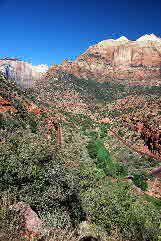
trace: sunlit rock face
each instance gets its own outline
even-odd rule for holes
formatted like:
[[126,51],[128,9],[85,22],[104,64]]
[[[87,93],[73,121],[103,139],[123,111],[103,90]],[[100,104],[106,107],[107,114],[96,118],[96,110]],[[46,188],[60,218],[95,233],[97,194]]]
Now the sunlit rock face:
[[48,70],[48,66],[46,65],[42,65],[34,66],[31,64],[30,63],[18,60],[1,59],[0,62],[0,71],[8,78],[16,80],[16,82],[17,82],[27,87],[28,86],[32,85],[33,82],[42,78],[47,71]]
[[150,81],[161,81],[161,38],[157,37],[153,34],[149,35],[145,35],[134,41],[129,40],[123,36],[116,40],[110,39],[102,41],[95,45],[89,47],[85,53],[76,58],[75,62],[69,61],[64,61],[59,65],[54,65],[48,70],[47,74],[54,72],[59,69],[66,72],[73,74],[79,78],[92,79],[97,79],[100,81],[106,81],[118,79],[121,79],[133,81],[143,81],[141,80]]

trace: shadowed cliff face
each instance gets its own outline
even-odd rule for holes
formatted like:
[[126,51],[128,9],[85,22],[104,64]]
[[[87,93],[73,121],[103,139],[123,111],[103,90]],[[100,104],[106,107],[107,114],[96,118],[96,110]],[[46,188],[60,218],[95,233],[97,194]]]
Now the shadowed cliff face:
[[44,65],[33,66],[32,64],[25,62],[17,60],[0,59],[0,70],[5,76],[7,78],[14,80],[18,83],[23,87],[30,87],[33,83],[35,81],[41,79],[48,69],[48,66]]
[[48,73],[53,72],[59,69],[65,72],[71,73],[79,78],[92,79],[97,79],[100,81],[106,81],[118,79],[123,80],[136,81],[161,81],[161,72],[160,68],[161,60],[161,39],[156,37],[156,36],[152,34],[143,36],[135,41],[131,41],[124,37],[122,37],[116,40],[105,40],[93,46],[89,47],[86,52],[81,55],[73,62],[69,61],[65,61],[60,65],[54,65],[49,69]]

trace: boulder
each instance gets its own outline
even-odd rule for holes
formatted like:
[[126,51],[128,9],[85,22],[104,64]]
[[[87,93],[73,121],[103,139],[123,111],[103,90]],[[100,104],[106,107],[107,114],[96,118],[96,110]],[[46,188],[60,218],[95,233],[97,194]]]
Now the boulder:
[[43,224],[41,220],[38,216],[31,208],[29,205],[23,202],[18,202],[18,203],[12,206],[11,209],[13,211],[20,217],[21,233],[22,235],[27,236],[37,236],[41,235],[44,231],[43,226]]

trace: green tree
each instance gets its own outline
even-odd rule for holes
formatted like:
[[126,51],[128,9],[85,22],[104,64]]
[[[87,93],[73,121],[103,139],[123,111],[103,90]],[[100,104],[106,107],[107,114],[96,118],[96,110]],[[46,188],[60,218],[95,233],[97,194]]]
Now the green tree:
[[148,185],[145,179],[145,177],[144,173],[140,173],[142,172],[138,173],[134,173],[133,176],[133,181],[136,186],[140,188],[144,191],[146,191],[148,187]]

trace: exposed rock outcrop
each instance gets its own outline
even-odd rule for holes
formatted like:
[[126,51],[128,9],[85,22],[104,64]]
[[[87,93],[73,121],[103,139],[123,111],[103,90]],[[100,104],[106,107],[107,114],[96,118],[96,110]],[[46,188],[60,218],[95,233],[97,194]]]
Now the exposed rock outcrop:
[[22,235],[30,237],[33,236],[37,236],[41,235],[44,231],[43,228],[43,224],[39,217],[38,216],[31,208],[29,205],[23,202],[18,202],[17,204],[10,207],[12,211],[16,212],[19,216],[21,221],[21,229]]
[[34,66],[31,64],[27,62],[22,61],[13,59],[6,58],[4,59],[0,59],[0,71],[8,78],[16,80],[19,83],[25,86],[30,86],[33,82],[42,78],[47,71],[48,70],[48,66],[46,65],[40,65]]
[[76,58],[75,62],[69,61],[63,61],[61,65],[53,65],[46,74],[60,70],[73,74],[79,78],[92,79],[96,79],[99,81],[121,80],[126,81],[161,81],[161,38],[156,37],[153,33],[150,35],[146,35],[141,37],[135,41],[129,40],[124,36],[116,40],[111,39],[102,41],[95,45],[89,47],[85,53]]

